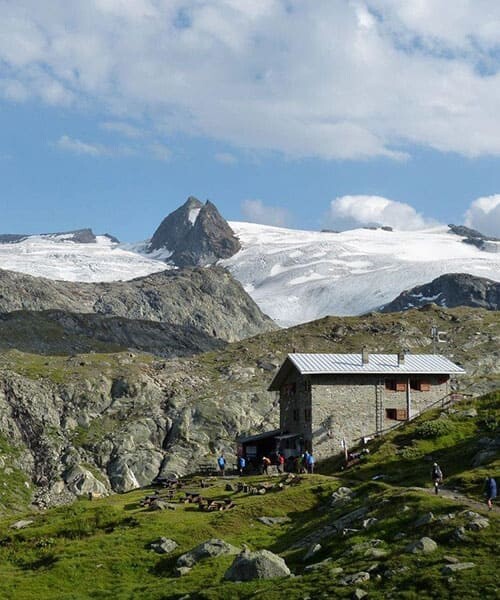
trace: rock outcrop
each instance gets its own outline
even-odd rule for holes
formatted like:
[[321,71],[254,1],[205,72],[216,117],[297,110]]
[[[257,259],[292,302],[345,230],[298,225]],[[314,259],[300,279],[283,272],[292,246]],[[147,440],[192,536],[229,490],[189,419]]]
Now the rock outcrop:
[[[69,241],[77,243],[96,243],[96,236],[90,228],[85,228],[83,229],[75,230],[67,232],[45,233],[39,234],[35,237],[42,237],[54,239],[55,237],[65,241]],[[0,234],[0,244],[7,243],[17,243],[35,236],[32,234]],[[118,241],[115,237],[108,234],[104,234],[112,241],[118,243]]]
[[214,204],[208,201],[204,204],[194,197],[190,197],[182,206],[167,216],[162,222],[154,234],[148,248],[149,252],[164,250],[168,252],[167,260],[173,264],[181,267],[188,266],[203,266],[214,264],[217,260],[233,256],[240,248],[240,244],[227,222],[220,214]]
[[124,282],[100,283],[65,282],[45,279],[8,271],[0,270],[0,314],[20,310],[34,311],[57,310],[73,313],[93,313],[107,317],[121,317],[134,320],[168,323],[174,326],[187,327],[220,340],[233,341],[275,328],[273,322],[265,316],[239,283],[224,268],[189,268],[177,270],[173,269]]
[[413,308],[418,308],[430,303],[450,308],[459,306],[480,307],[489,310],[500,310],[500,282],[463,273],[449,274],[441,276],[426,284],[404,291],[395,299],[381,308],[381,312],[394,312],[403,311]]

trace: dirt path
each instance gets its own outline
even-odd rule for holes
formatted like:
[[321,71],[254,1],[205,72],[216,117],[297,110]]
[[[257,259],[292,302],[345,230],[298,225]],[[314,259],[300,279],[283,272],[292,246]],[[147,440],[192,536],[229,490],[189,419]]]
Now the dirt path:
[[[489,511],[485,501],[481,502],[470,498],[454,490],[443,487],[439,487],[439,495],[448,499],[456,501],[466,505],[475,510],[484,514],[499,513],[500,511],[500,507],[494,504],[492,510]],[[428,493],[434,494],[434,488],[417,488]]]

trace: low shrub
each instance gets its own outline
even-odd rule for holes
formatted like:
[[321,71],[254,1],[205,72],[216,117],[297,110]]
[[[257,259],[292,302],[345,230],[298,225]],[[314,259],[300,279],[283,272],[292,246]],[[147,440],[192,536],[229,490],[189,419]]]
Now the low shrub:
[[415,430],[415,436],[422,439],[427,439],[436,438],[449,433],[453,430],[453,423],[446,419],[439,419],[431,421],[427,421],[418,426]]

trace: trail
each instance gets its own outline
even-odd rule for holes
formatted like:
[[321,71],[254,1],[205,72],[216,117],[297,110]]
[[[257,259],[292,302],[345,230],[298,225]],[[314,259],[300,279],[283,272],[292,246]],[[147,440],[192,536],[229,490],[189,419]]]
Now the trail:
[[[480,502],[462,494],[455,490],[450,489],[443,487],[439,487],[439,496],[464,504],[484,514],[500,513],[500,507],[494,504],[492,510],[489,510],[486,504],[486,501]],[[432,494],[434,494],[434,488],[420,488],[412,488]]]

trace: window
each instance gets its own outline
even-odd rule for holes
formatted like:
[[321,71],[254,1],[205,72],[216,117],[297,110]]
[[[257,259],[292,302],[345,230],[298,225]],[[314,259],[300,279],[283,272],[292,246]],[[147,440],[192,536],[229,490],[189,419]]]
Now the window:
[[385,382],[385,386],[386,390],[401,392],[407,391],[406,390],[406,382],[404,381],[393,379],[386,379]]
[[304,411],[304,419],[306,422],[310,422],[311,420],[312,413],[311,408],[305,408]]
[[284,397],[289,397],[294,395],[296,390],[296,384],[294,383],[290,383],[288,384],[284,384],[281,389],[281,396]]
[[421,380],[415,379],[411,379],[410,382],[410,386],[412,390],[421,391],[426,391],[424,392],[430,391],[431,386],[429,382]]
[[406,409],[388,408],[386,410],[386,418],[392,420],[402,421],[407,420],[407,413]]

